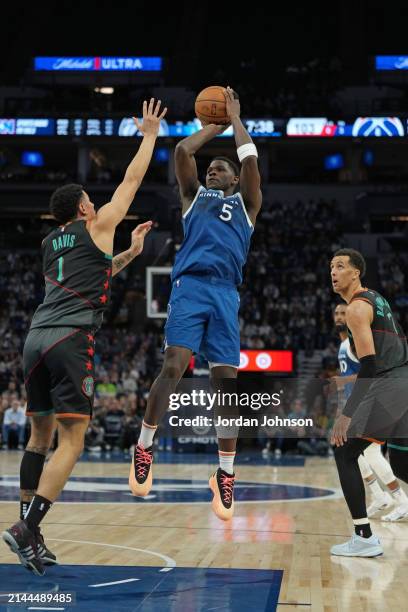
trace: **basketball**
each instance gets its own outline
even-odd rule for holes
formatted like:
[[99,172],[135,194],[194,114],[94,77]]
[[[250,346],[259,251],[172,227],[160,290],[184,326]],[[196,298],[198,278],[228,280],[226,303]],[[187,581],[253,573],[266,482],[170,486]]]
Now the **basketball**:
[[198,95],[195,102],[195,111],[197,118],[206,123],[221,124],[227,124],[229,120],[226,110],[225,93],[225,88],[221,86],[209,86],[201,91]]

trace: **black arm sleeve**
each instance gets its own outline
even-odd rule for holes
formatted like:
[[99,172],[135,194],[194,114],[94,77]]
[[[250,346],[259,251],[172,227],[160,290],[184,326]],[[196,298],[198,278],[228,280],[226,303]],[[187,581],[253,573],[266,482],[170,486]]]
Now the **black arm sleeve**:
[[351,394],[347,401],[346,405],[343,411],[344,416],[352,417],[358,406],[364,397],[372,383],[376,373],[376,355],[372,354],[361,358],[360,361],[361,366]]

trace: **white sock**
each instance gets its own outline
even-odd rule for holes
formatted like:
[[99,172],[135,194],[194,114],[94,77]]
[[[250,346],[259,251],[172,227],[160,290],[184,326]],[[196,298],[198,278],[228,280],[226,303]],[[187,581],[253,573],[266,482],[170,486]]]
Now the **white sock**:
[[398,504],[408,503],[408,499],[407,496],[400,486],[399,488],[393,491],[391,491],[392,497],[396,500]]
[[377,479],[375,479],[368,483],[367,483],[374,498],[377,499],[382,499],[384,495],[384,492],[380,486]]
[[220,451],[218,452],[219,456],[219,465],[222,470],[232,475],[234,472],[234,461],[236,453],[234,452],[230,452]]
[[138,441],[139,445],[146,449],[152,446],[154,436],[157,430],[157,426],[148,425],[143,421],[140,435]]

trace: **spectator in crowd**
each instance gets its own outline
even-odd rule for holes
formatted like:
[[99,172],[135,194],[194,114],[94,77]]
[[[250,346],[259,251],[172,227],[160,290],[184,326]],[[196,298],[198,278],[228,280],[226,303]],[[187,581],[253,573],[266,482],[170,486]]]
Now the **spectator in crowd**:
[[14,399],[12,402],[11,407],[7,408],[4,413],[2,429],[2,437],[3,445],[9,446],[11,442],[10,438],[10,434],[14,434],[15,437],[18,443],[18,449],[24,449],[26,418],[25,411],[18,400]]
[[101,419],[97,416],[95,416],[90,420],[87,431],[85,435],[85,450],[92,452],[97,452],[101,451],[104,447],[104,430],[101,424]]
[[115,398],[110,401],[109,407],[105,414],[102,416],[102,420],[104,435],[105,448],[109,450],[113,447],[120,446],[120,440],[126,419],[124,410],[121,407],[118,399]]

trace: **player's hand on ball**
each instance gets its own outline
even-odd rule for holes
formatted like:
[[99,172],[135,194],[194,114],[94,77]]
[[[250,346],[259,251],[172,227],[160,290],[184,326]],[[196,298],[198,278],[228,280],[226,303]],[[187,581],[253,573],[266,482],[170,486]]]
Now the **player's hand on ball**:
[[131,245],[130,249],[133,255],[136,256],[140,254],[143,250],[144,242],[145,237],[152,227],[153,221],[147,221],[147,222],[140,224],[132,231],[131,238]]
[[229,117],[232,121],[232,119],[240,116],[240,103],[237,95],[231,87],[227,86],[225,95],[226,101],[226,110]]
[[143,103],[143,115],[142,124],[135,116],[133,119],[139,131],[145,136],[149,135],[156,136],[158,135],[161,120],[163,119],[167,112],[167,107],[164,108],[160,114],[161,101],[158,100],[155,107],[155,99],[151,97],[149,104],[145,100]]
[[337,446],[342,446],[347,440],[347,433],[351,420],[351,418],[341,414],[336,420],[334,424],[331,436],[331,444],[335,444]]
[[208,123],[202,120],[201,119],[201,123],[203,127],[210,127],[213,131],[215,135],[223,133],[225,130],[229,128],[231,124],[230,123],[226,124],[216,124]]

